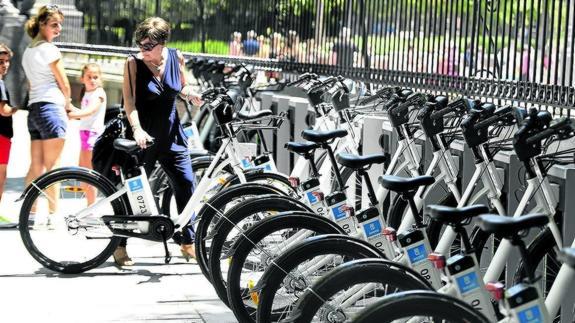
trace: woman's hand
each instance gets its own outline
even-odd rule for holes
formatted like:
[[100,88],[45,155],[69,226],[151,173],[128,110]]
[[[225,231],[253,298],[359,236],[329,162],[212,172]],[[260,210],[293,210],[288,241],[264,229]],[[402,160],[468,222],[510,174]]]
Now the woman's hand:
[[69,119],[81,119],[78,117],[78,113],[80,113],[81,109],[79,109],[70,103],[66,108],[67,115]]
[[201,95],[195,92],[190,85],[185,85],[182,91],[182,93],[188,93],[185,95],[185,99],[190,102],[194,105],[197,106],[201,106],[203,103],[203,99],[202,101]]
[[188,94],[188,101],[190,101],[193,105],[197,106],[201,106],[203,103],[203,99],[202,101],[201,96],[195,93],[192,93]]
[[133,127],[133,135],[134,139],[141,148],[143,149],[147,148],[147,143],[152,141],[153,139],[148,133],[141,128],[141,126],[135,126],[137,127]]

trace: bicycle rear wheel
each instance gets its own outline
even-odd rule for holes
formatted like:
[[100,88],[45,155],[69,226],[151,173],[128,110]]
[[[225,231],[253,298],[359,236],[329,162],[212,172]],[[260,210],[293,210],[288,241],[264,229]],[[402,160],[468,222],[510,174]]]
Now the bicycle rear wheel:
[[213,238],[208,260],[211,281],[219,297],[224,303],[228,304],[227,293],[227,271],[229,267],[229,258],[233,256],[230,252],[230,248],[238,237],[242,235],[251,227],[260,220],[266,217],[278,215],[277,213],[289,211],[301,211],[313,213],[311,209],[302,203],[285,196],[267,195],[269,196],[260,196],[245,201],[235,206],[222,216],[216,225],[213,230],[215,234]]
[[[21,237],[28,252],[41,264],[45,267],[58,272],[67,273],[80,273],[96,267],[106,261],[111,255],[120,242],[120,238],[112,236],[112,232],[104,226],[101,216],[106,215],[123,215],[128,214],[124,198],[118,198],[111,201],[101,201],[115,192],[114,186],[102,176],[95,172],[85,169],[77,168],[71,169],[58,169],[41,177],[33,183],[26,193],[20,212],[19,223],[19,229]],[[74,215],[88,206],[87,196],[90,192],[94,195],[94,202],[90,205],[99,204],[84,219]]]

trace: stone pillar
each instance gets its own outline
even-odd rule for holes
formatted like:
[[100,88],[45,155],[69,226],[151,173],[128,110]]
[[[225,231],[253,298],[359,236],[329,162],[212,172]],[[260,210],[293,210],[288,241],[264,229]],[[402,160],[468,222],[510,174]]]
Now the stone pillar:
[[15,106],[20,106],[24,98],[25,93],[21,89],[25,88],[25,76],[21,66],[21,56],[29,41],[29,37],[26,36],[23,27],[26,20],[25,16],[21,15],[19,10],[13,6],[10,0],[0,0],[0,43],[3,43],[10,47],[15,54],[11,61],[11,66],[8,74],[4,80],[9,91],[12,102]]
[[74,3],[74,0],[36,0],[34,5],[29,12],[30,16],[37,14],[39,8],[48,4],[53,4],[58,6],[64,15],[63,32],[55,41],[60,42],[69,42],[86,44],[86,32],[83,27],[83,13],[77,10]]

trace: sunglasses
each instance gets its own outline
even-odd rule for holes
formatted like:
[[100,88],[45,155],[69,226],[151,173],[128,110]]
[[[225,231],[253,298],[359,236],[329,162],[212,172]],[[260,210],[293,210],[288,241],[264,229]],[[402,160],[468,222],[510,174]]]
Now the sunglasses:
[[62,13],[58,6],[54,4],[49,4],[44,6],[47,11],[56,11],[60,13]]
[[137,45],[143,52],[147,52],[153,50],[156,46],[160,44],[161,43],[153,43],[149,42],[151,43],[140,44],[142,43],[137,43]]

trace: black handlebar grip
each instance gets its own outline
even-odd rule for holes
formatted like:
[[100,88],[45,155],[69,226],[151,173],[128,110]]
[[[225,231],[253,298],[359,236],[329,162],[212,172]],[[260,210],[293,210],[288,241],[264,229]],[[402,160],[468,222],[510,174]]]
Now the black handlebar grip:
[[571,119],[563,117],[552,124],[546,129],[530,137],[526,140],[526,144],[530,145],[552,136],[557,133],[564,128],[570,127],[572,131],[571,123]]

